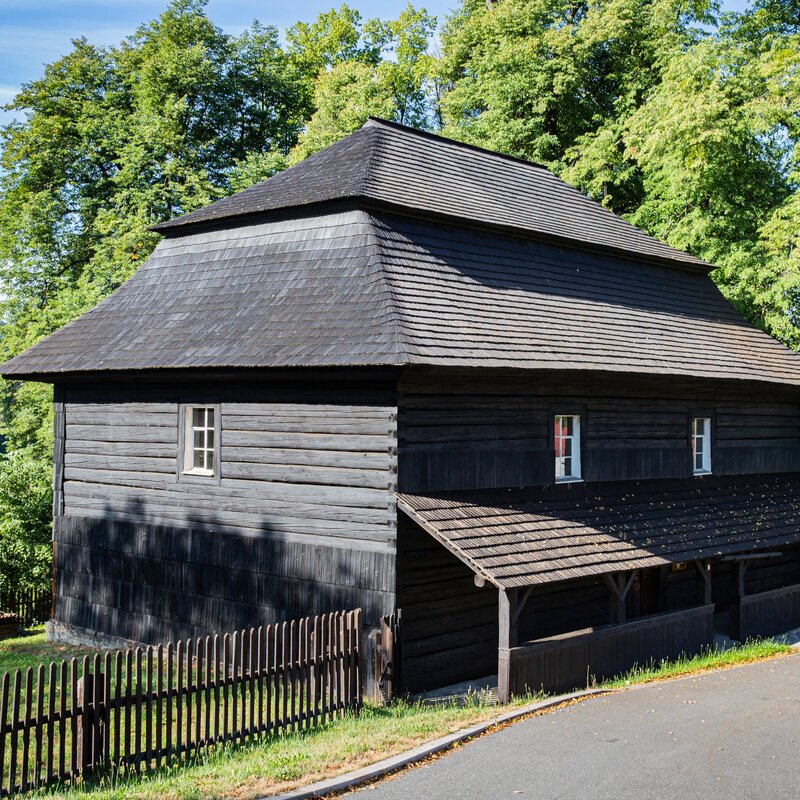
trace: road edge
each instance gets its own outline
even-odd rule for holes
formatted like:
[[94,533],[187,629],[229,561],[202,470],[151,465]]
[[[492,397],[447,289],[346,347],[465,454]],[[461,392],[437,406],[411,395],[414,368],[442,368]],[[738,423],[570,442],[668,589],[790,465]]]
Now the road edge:
[[282,794],[265,796],[258,800],[309,800],[343,792],[347,790],[385,777],[406,767],[422,761],[478,736],[497,726],[513,722],[523,717],[573,701],[592,696],[607,694],[615,690],[606,689],[588,689],[535,702],[504,713],[485,721],[439,738],[356,770],[316,782]]

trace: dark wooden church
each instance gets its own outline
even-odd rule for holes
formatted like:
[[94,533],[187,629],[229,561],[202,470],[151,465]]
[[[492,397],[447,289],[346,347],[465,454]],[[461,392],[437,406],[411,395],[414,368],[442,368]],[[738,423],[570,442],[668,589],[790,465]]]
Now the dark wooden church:
[[796,355],[740,318],[709,279],[710,265],[646,236],[537,165],[372,119],[362,129],[279,176],[155,228],[165,236],[148,261],[111,298],[1,367],[5,378],[53,382],[55,389],[55,626],[144,642],[185,637],[344,607],[362,607],[368,631],[400,608],[394,669],[404,688],[414,691],[499,672],[500,693],[568,687],[639,662],[701,648],[719,630],[739,639],[800,626],[800,364]]

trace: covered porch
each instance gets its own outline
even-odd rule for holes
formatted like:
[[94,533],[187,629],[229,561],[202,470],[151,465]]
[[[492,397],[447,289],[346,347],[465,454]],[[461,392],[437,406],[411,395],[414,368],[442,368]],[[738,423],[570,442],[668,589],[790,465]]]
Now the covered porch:
[[[474,587],[496,593],[496,660],[500,701],[529,690],[561,691],[620,673],[634,665],[695,652],[712,643],[715,629],[736,639],[775,634],[800,624],[800,475],[783,474],[598,484],[578,484],[421,495],[399,494],[399,509],[472,571]],[[559,596],[560,608],[536,600],[544,596]]]

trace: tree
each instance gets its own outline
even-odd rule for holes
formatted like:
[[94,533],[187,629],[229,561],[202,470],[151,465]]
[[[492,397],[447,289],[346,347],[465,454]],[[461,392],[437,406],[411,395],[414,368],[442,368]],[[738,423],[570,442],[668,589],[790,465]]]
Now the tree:
[[417,11],[409,5],[394,21],[368,20],[362,27],[359,15],[344,5],[337,12],[322,14],[312,26],[299,25],[290,31],[294,57],[310,69],[316,69],[312,90],[314,111],[290,159],[292,164],[331,144],[360,127],[369,116],[383,117],[420,128],[428,128],[431,124],[430,79],[434,60],[427,54],[428,42],[437,22],[423,10]]
[[[24,86],[9,107],[19,119],[0,130],[0,277],[2,284],[2,358],[9,358],[85,311],[120,285],[147,257],[159,238],[148,226],[179,213],[197,208],[282,166],[309,112],[297,87],[304,77],[280,46],[276,30],[255,23],[236,39],[224,34],[208,19],[202,0],[174,0],[160,17],[142,26],[118,47],[99,48],[82,39],[74,41],[72,51],[46,68],[42,77]],[[49,480],[42,484],[40,477],[50,470],[52,443],[51,393],[48,386],[13,381],[0,384],[0,427],[8,457],[0,465],[0,559],[31,558],[38,521],[49,516]],[[28,496],[39,510],[14,505],[10,488],[4,500],[2,484],[22,490],[12,479],[29,481]],[[24,540],[23,527],[33,538]]]
[[797,235],[800,207],[797,194],[800,114],[798,17],[796,4],[787,0],[759,0],[745,13],[724,15],[716,26],[713,3],[699,0],[504,0],[488,4],[467,0],[445,26],[439,76],[445,90],[441,103],[445,134],[544,163],[572,184],[654,235],[719,266],[713,274],[723,292],[749,319],[794,348],[800,346]]

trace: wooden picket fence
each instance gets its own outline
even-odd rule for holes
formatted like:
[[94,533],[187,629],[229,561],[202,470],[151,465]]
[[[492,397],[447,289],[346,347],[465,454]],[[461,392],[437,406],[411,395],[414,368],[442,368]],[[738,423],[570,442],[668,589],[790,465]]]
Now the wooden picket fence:
[[75,785],[93,775],[114,770],[141,772],[180,762],[219,743],[243,741],[319,725],[348,710],[359,711],[362,701],[360,662],[361,610],[328,614],[184,642],[105,653],[4,674],[0,680],[0,797],[59,783]]
[[13,613],[23,627],[29,627],[35,624],[48,621],[51,617],[52,599],[52,594],[50,590],[30,589],[22,589],[16,590],[12,589],[0,593],[0,611]]

